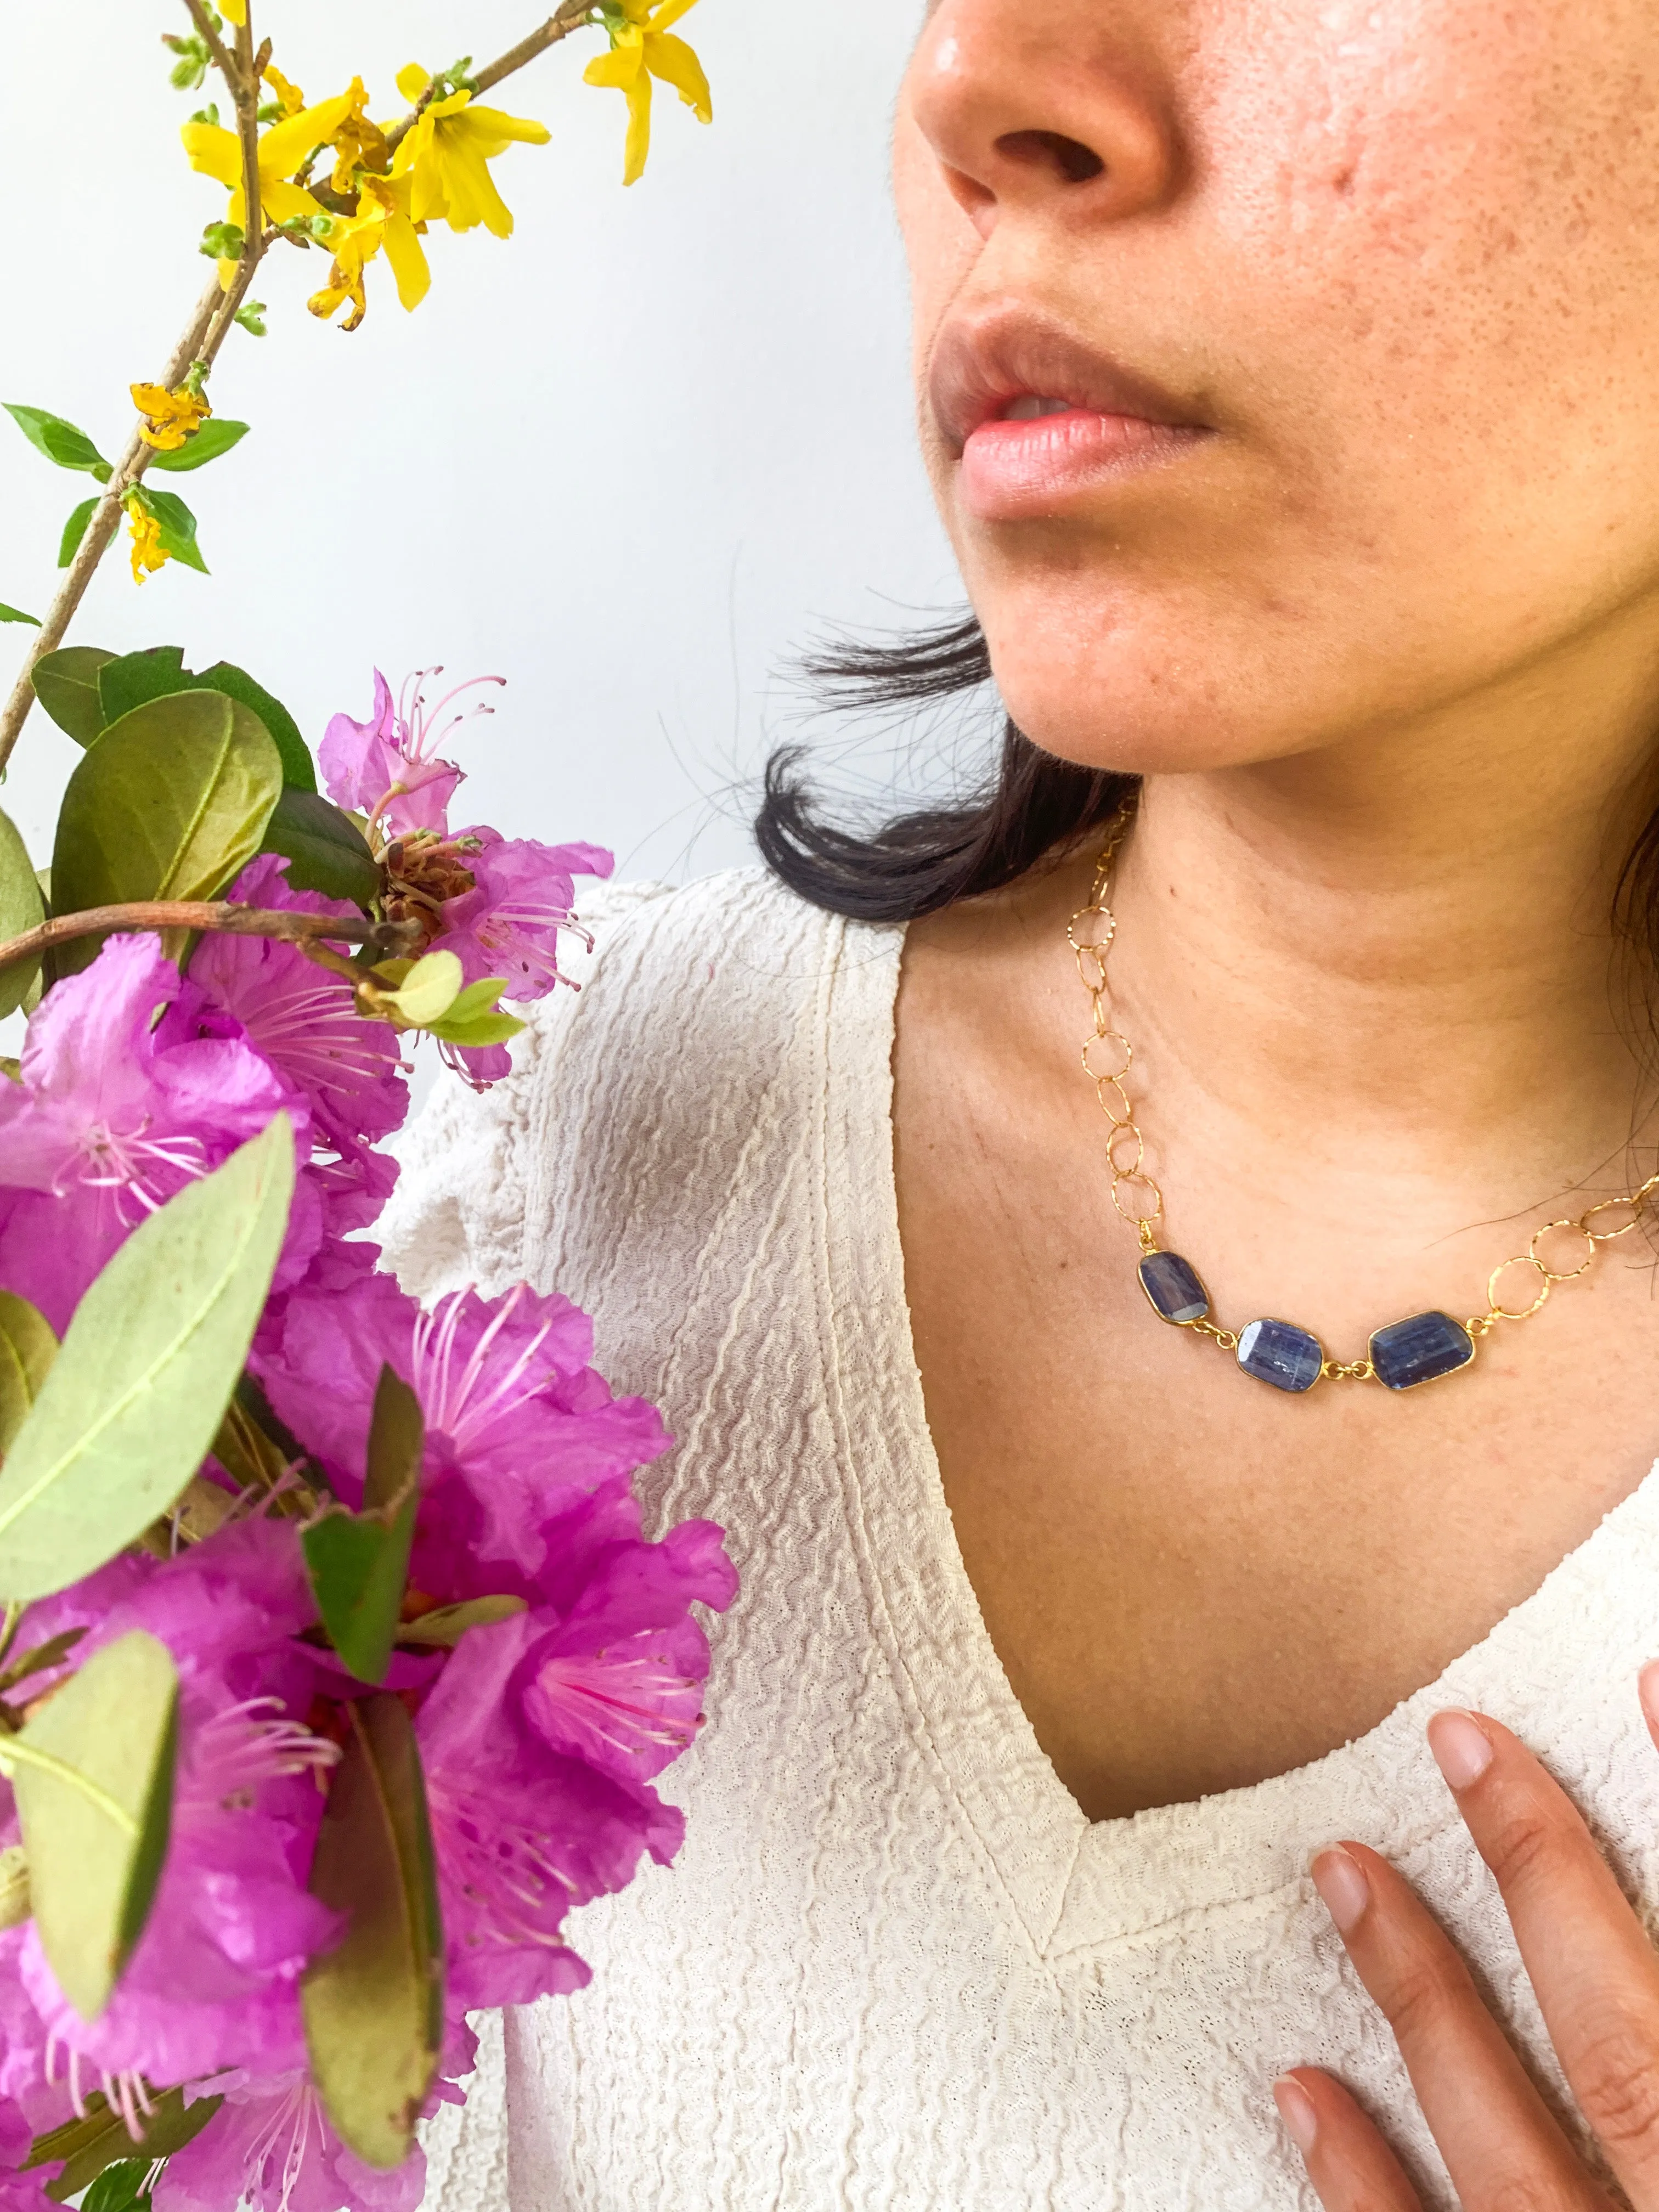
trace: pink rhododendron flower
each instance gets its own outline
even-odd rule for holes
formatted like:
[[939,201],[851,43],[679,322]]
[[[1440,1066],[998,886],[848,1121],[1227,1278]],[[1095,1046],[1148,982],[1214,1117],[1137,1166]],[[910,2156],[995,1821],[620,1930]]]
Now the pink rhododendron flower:
[[494,1301],[460,1292],[428,1315],[385,1276],[370,1276],[324,1296],[296,1291],[285,1310],[279,1349],[262,1349],[257,1364],[276,1411],[315,1451],[343,1498],[359,1497],[373,1398],[383,1362],[409,1382],[421,1401],[427,1424],[426,1492],[410,1574],[417,1588],[446,1599],[531,1589],[547,1553],[547,1528],[571,1502],[658,1456],[669,1444],[656,1410],[638,1399],[617,1399],[591,1364],[592,1326],[568,1300],[520,1289]]
[[491,829],[477,828],[465,833],[479,848],[466,861],[476,882],[474,890],[446,902],[442,910],[443,933],[437,941],[460,958],[466,983],[489,976],[505,977],[504,997],[524,1003],[539,1000],[564,981],[557,964],[557,933],[573,930],[591,944],[574,920],[573,878],[578,873],[607,878],[614,867],[614,857],[602,848],[580,843],[553,847],[526,840],[506,840]]
[[263,2080],[237,2070],[194,2084],[193,2095],[222,2094],[226,2101],[202,2133],[169,2159],[153,2193],[154,2212],[229,2212],[243,2204],[255,2212],[416,2212],[425,2190],[425,2160],[417,2146],[403,2165],[389,2173],[371,2168],[349,2150],[331,2129],[301,2067]]
[[[311,962],[298,948],[274,939],[209,933],[198,945],[173,1023],[192,1024],[198,1034],[239,1034],[307,1099],[313,1117],[313,1139],[337,1152],[379,1143],[401,1125],[410,1104],[397,1033],[386,1024],[358,1017],[349,982]],[[349,904],[289,886],[285,862],[269,854],[256,860],[238,878],[228,896],[238,902],[264,908],[358,918]]]
[[[337,1936],[337,1917],[307,1893],[307,1874],[323,1801],[313,1777],[337,1754],[299,1723],[314,1691],[314,1660],[295,1638],[316,1619],[293,1522],[252,1519],[228,1524],[211,1540],[166,1563],[129,1553],[28,1613],[28,1645],[74,1626],[87,1629],[69,1664],[137,1627],[167,1644],[180,1670],[179,1759],[169,1851],[150,1921],[110,2004],[95,2021],[83,2021],[59,1991],[31,1923],[17,1965],[21,1984],[52,2042],[100,2073],[132,2072],[164,2085],[235,2063],[273,2071],[303,2063],[297,1980],[308,1958]],[[7,1791],[5,1842],[16,1833]]]
[[[329,793],[337,805],[386,823],[393,836],[406,836],[418,830],[445,831],[449,802],[464,775],[458,765],[438,756],[435,748],[467,715],[460,712],[444,723],[441,719],[453,702],[480,684],[501,683],[498,678],[480,678],[457,687],[430,708],[424,699],[425,678],[442,672],[433,668],[409,679],[395,704],[385,677],[376,670],[374,703],[369,720],[361,724],[342,712],[331,720],[318,756]],[[482,703],[469,711],[489,712]]]
[[88,1284],[139,1222],[191,1180],[209,1171],[285,1109],[303,1152],[310,1115],[305,1099],[243,1041],[232,1038],[175,1038],[155,1017],[180,994],[179,976],[153,935],[112,936],[88,969],[56,985],[29,1020],[18,1083],[0,1082],[0,1285],[34,1302],[60,1334]]

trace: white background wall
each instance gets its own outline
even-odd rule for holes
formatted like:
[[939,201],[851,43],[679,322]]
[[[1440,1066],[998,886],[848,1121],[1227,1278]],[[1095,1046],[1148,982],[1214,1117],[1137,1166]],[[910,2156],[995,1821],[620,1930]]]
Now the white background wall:
[[[625,872],[678,877],[744,858],[751,777],[797,704],[775,672],[821,621],[881,623],[960,596],[911,441],[903,271],[884,173],[891,96],[920,15],[919,0],[703,0],[684,25],[711,75],[716,122],[706,131],[660,88],[652,164],[641,184],[621,190],[623,100],[579,82],[600,33],[578,34],[491,97],[552,127],[548,148],[513,147],[495,172],[519,222],[514,240],[434,234],[431,295],[409,317],[377,267],[366,325],[349,337],[305,313],[325,258],[278,248],[254,289],[270,306],[266,340],[234,333],[212,387],[217,410],[255,425],[238,452],[203,473],[167,481],[198,510],[210,580],[172,566],[138,591],[112,554],[70,638],[118,648],[176,641],[191,665],[238,659],[289,702],[313,744],[335,708],[366,711],[375,662],[392,676],[429,663],[510,679],[500,713],[472,738],[468,814],[517,831],[611,843]],[[131,423],[126,384],[156,374],[207,272],[195,244],[224,195],[185,164],[176,129],[208,94],[173,93],[158,33],[186,26],[176,0],[3,0],[0,161],[14,214],[3,251],[0,397],[61,411],[116,452]],[[402,112],[391,80],[400,64],[493,57],[542,19],[544,0],[254,0],[280,66],[316,100],[362,71],[381,115]],[[43,611],[63,518],[93,484],[47,465],[0,416],[0,600]],[[70,745],[35,711],[1,797],[43,862]],[[0,627],[0,673],[9,677],[23,631]],[[862,764],[878,781],[891,758],[878,740]]]

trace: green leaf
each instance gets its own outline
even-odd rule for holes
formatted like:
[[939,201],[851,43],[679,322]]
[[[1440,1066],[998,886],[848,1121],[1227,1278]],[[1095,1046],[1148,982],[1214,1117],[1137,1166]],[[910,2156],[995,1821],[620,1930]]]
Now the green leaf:
[[[111,2108],[102,2093],[95,2090],[86,2098],[86,2117],[72,2119],[33,2142],[23,2170],[65,2160],[62,2173],[46,2185],[46,2196],[59,2203],[69,2202],[112,2166],[131,2160],[135,2147],[120,2112]],[[143,2123],[142,2152],[145,2166],[182,2148],[202,2131],[223,2105],[223,2096],[201,2097],[186,2106],[182,2088],[176,2087],[152,2100],[152,2115]]]
[[528,1603],[523,1598],[507,1595],[488,1596],[436,1608],[398,1626],[396,1641],[401,1646],[453,1649],[470,1629],[494,1625],[526,1611]]
[[285,706],[240,667],[221,661],[191,678],[193,688],[220,690],[251,710],[264,722],[282,758],[285,783],[302,792],[316,792],[315,769],[309,750],[292,714]]
[[0,1688],[8,1691],[33,1675],[59,1667],[88,1632],[85,1627],[64,1630],[8,1662],[0,1674]]
[[70,647],[40,658],[29,673],[38,702],[54,722],[81,745],[88,746],[100,736],[106,720],[100,702],[98,678],[101,667],[117,657],[108,651],[88,647]]
[[405,968],[392,989],[380,992],[378,1001],[395,1014],[399,1021],[414,1027],[426,1027],[443,1016],[453,1006],[462,990],[463,969],[456,954],[441,949],[410,963],[386,963],[389,969]]
[[112,722],[145,701],[190,690],[217,690],[252,710],[264,723],[282,758],[285,783],[307,791],[315,791],[315,773],[308,749],[289,711],[242,669],[222,661],[198,675],[183,667],[183,648],[166,646],[110,660],[100,677],[100,692],[105,722]]
[[3,1460],[40,1392],[58,1348],[57,1337],[44,1316],[31,1304],[14,1293],[0,1291],[0,1462]]
[[40,618],[0,602],[0,623],[21,623],[39,627],[42,626]]
[[152,700],[193,688],[188,674],[183,668],[183,647],[161,646],[106,659],[96,671],[96,683],[103,726],[112,725],[136,708]]
[[38,451],[58,466],[94,476],[100,483],[106,482],[112,471],[92,441],[77,427],[49,411],[4,402],[5,409]]
[[377,1684],[384,1680],[398,1628],[417,1507],[424,1428],[420,1406],[413,1393],[386,1364],[381,1365],[368,1439],[362,1510],[355,1515],[340,1507],[327,1511],[304,1530],[301,1540],[313,1595],[333,1649],[360,1680]]
[[281,1249],[295,1179],[294,1143],[288,1117],[279,1112],[260,1136],[246,1144],[214,1173],[189,1185],[136,1229],[81,1299],[57,1358],[0,1473],[0,1598],[27,1600],[53,1593],[92,1571],[135,1539],[181,1494],[210,1446],[238,1379]]
[[32,1916],[27,1855],[21,1845],[12,1845],[0,1851],[0,1930],[20,1925]]
[[[9,817],[0,811],[0,943],[17,937],[37,927],[44,918],[45,909],[35,873],[22,840]],[[38,958],[0,969],[0,1018],[11,1013],[23,1004],[41,965]]]
[[57,566],[61,569],[70,568],[99,503],[98,497],[94,497],[81,503],[74,509],[66,522],[61,538]]
[[209,417],[180,448],[172,451],[155,451],[149,463],[149,471],[188,472],[206,465],[231,450],[249,432],[248,423],[216,417]]
[[[52,877],[54,908],[62,915],[131,901],[210,899],[217,896],[258,852],[283,784],[281,760],[264,726],[251,711],[220,693],[191,691],[152,700],[112,723],[76,768],[65,791],[57,826]],[[95,957],[101,940],[88,937],[58,948],[59,972],[84,968]],[[173,932],[163,940],[173,952]]]
[[177,1741],[178,1672],[167,1647],[143,1630],[132,1630],[94,1654],[51,1698],[41,1702],[20,1735],[0,1743],[0,1763],[9,1768],[28,1863],[33,1917],[43,1951],[64,1993],[84,2021],[101,2014],[146,1923],[165,1859],[169,1833]]
[[380,894],[380,871],[366,842],[350,818],[317,793],[299,790],[290,785],[283,791],[268,823],[262,850],[288,859],[287,880],[294,889],[315,890],[332,898],[349,900],[366,909]]
[[443,2026],[443,1941],[427,1804],[412,1723],[397,1696],[376,1692],[347,1706],[352,1732],[333,1778],[312,1866],[310,1887],[325,1904],[349,1916],[344,1940],[312,1962],[301,1985],[311,2074],[331,2121],[348,2146],[370,2166],[386,2171],[402,2164],[435,2071]]
[[145,2185],[153,2163],[149,2158],[121,2158],[105,2168],[89,2187],[82,2201],[81,2212],[147,2212],[152,2200]]
[[505,1042],[525,1029],[525,1022],[499,1008],[495,1002],[507,983],[506,977],[483,978],[464,989],[441,1018],[424,1024],[431,1036],[465,1048]]
[[174,560],[204,574],[210,573],[197,544],[197,520],[192,512],[177,495],[142,485],[136,488],[138,499],[158,522],[160,546]]

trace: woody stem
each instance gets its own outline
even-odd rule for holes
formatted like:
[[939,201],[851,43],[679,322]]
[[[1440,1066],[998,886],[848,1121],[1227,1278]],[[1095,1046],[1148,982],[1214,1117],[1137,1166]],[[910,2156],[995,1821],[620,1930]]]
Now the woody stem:
[[376,921],[284,909],[262,909],[227,902],[151,901],[108,905],[52,919],[25,933],[0,944],[0,972],[78,938],[114,930],[161,930],[173,928],[260,937],[289,942],[306,951],[325,939],[365,945],[386,955],[418,951],[424,936],[418,923]]

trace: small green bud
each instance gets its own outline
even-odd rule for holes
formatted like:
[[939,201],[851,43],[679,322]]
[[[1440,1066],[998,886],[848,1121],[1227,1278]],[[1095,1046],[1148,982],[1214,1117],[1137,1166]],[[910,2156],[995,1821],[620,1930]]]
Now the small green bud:
[[258,338],[267,335],[267,325],[263,319],[265,312],[266,303],[249,300],[238,310],[234,319],[237,325]]
[[280,102],[268,101],[260,104],[256,110],[256,119],[262,125],[270,125],[282,118],[283,109]]
[[195,112],[189,119],[192,122],[217,126],[220,121],[219,111],[216,103],[210,103],[203,108]]
[[208,225],[204,231],[199,251],[204,257],[217,259],[236,259],[240,258],[246,245],[246,235],[241,227],[225,222]]

